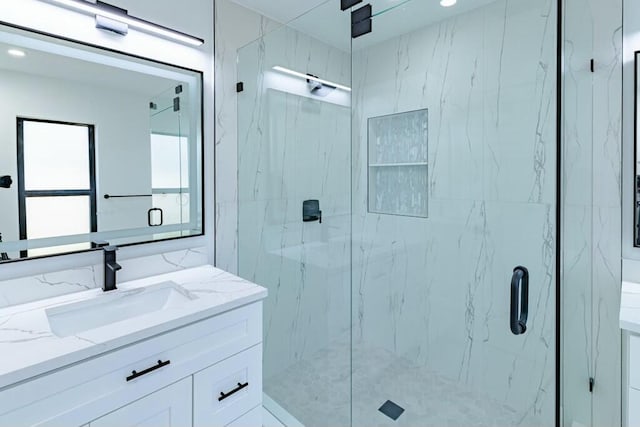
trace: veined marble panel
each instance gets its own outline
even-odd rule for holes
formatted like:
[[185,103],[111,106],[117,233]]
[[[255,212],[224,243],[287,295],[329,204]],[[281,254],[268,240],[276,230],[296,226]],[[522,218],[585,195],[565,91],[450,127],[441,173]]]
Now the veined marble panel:
[[[10,280],[0,281],[0,307],[16,305],[100,287],[103,281],[103,268],[100,264]],[[153,274],[160,274],[183,270],[208,264],[208,257],[206,247],[190,249],[158,254],[145,257],[123,260],[119,261],[123,268],[118,274],[118,281],[123,282],[143,278]]]
[[238,49],[279,27],[280,24],[228,0],[215,0],[215,51],[216,155],[216,265],[226,271],[237,272],[238,247],[237,184],[238,115],[236,85],[238,81],[237,58]]
[[[621,337],[616,314],[619,309],[621,277],[621,138],[622,20],[623,0],[565,0],[564,5],[564,48],[565,54],[563,130],[563,280],[563,411],[565,424],[579,423],[586,426],[621,425]],[[589,392],[587,379],[595,379],[593,393]],[[593,58],[595,67],[591,73],[590,62]],[[625,8],[626,13],[633,13],[630,8]]]

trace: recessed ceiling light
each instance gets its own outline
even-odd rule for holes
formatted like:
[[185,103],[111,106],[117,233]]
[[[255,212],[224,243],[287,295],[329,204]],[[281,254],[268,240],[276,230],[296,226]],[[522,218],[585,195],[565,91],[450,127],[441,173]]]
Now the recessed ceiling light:
[[24,51],[16,49],[9,49],[8,52],[9,55],[16,57],[23,57],[26,55]]
[[457,0],[441,0],[440,3],[441,6],[444,7],[450,7],[456,4],[457,2]]

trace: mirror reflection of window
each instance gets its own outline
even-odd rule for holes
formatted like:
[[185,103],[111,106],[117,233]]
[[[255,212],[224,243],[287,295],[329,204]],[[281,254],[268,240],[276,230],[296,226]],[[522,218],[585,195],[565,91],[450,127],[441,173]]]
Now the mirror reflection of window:
[[[64,123],[49,121],[18,118],[19,216],[20,236],[21,240],[46,238],[90,233],[97,231],[95,184],[95,142],[93,125]],[[21,256],[40,256],[59,252],[61,248],[69,251],[87,249],[91,244],[83,243],[22,251]]]

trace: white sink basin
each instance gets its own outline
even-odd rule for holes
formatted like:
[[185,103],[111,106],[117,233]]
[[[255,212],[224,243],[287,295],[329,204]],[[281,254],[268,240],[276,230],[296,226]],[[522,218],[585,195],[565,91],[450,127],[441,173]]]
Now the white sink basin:
[[173,282],[168,281],[145,287],[127,290],[118,290],[105,293],[90,299],[47,309],[46,313],[51,330],[57,337],[64,337],[78,334],[90,330],[172,307],[180,307],[197,298]]

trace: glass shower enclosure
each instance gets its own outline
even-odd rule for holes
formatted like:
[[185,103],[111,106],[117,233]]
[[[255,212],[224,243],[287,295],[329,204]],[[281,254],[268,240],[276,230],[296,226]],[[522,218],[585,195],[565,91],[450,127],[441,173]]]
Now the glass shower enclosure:
[[352,39],[351,10],[341,11],[338,2],[330,1],[238,50],[238,79],[245,87],[238,95],[239,275],[269,288],[264,321],[264,384],[266,408],[286,425],[325,426],[554,426],[557,414],[556,332],[557,96],[557,4],[548,0],[470,0],[445,8],[437,0],[370,1],[372,31]]
[[170,238],[183,236],[188,233],[189,224],[194,224],[192,214],[197,213],[197,209],[193,209],[189,183],[190,175],[195,172],[190,170],[189,166],[196,164],[195,152],[193,148],[194,142],[190,140],[190,119],[187,106],[189,102],[188,95],[181,84],[168,89],[155,97],[150,102],[150,143],[151,165],[152,210],[149,215],[149,220],[154,226],[172,230],[155,236],[155,238]]

